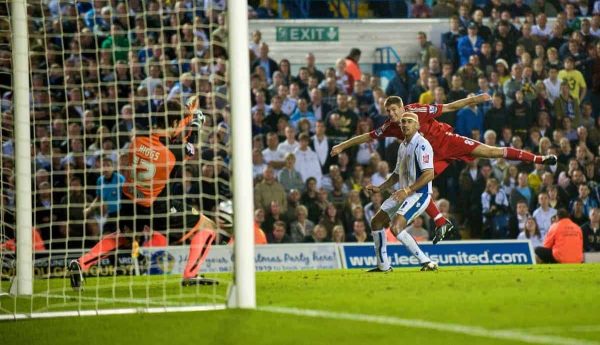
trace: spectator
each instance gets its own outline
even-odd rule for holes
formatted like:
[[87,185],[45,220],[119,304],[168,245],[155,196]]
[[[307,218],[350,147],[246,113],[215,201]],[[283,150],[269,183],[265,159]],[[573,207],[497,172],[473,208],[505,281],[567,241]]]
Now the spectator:
[[[341,94],[337,94],[337,107],[330,112],[327,116],[326,122],[334,126],[335,130],[338,134],[338,140],[344,141],[348,139],[352,133],[357,127],[358,119],[358,115],[349,107],[348,100],[348,96]],[[335,117],[335,120],[332,120],[332,117]]]
[[502,94],[494,93],[492,100],[492,107],[485,113],[483,127],[484,128],[493,130],[497,133],[501,133],[503,128],[508,125],[508,112],[503,105],[503,98]]
[[[563,208],[567,208],[569,203],[565,200],[568,198],[564,192],[561,187],[561,189],[559,189],[556,185],[552,185],[547,188],[549,202],[549,206],[555,209]],[[565,196],[560,195],[565,194]]]
[[282,221],[276,221],[273,225],[272,231],[267,234],[267,243],[272,244],[277,244],[292,243],[290,236],[286,232],[286,223]]
[[481,50],[481,45],[483,44],[483,40],[478,34],[478,27],[476,23],[472,22],[468,25],[468,34],[458,39],[457,45],[458,53],[460,58],[460,62],[459,66],[463,66],[469,61],[469,57],[474,54],[479,54]]
[[347,237],[347,242],[354,242],[358,243],[371,242],[373,241],[371,234],[367,233],[366,228],[367,230],[366,224],[364,220],[357,220],[353,222],[352,233]]
[[[451,82],[451,88],[447,96],[447,102],[453,102],[457,100],[462,99],[467,97],[467,93],[463,86],[463,81],[461,76],[457,75],[453,75]],[[456,122],[456,112],[445,113],[445,122],[453,126]]]
[[322,92],[317,88],[313,88],[310,92],[310,104],[307,110],[313,113],[317,121],[323,121],[326,119],[326,115],[331,111],[332,107],[327,103],[322,102]]
[[528,184],[528,174],[524,172],[519,172],[517,180],[517,186],[513,190],[510,196],[511,206],[514,210],[519,200],[524,200],[528,206],[528,209],[533,209],[534,202],[535,198],[535,193],[532,188]]
[[414,220],[405,230],[418,242],[422,242],[428,240],[430,236],[429,232],[424,227],[424,217],[421,215],[414,219]]
[[320,186],[320,181],[322,176],[322,172],[320,163],[318,155],[309,147],[310,137],[306,133],[302,133],[299,137],[300,146],[293,152],[296,156],[296,160],[295,169],[300,173],[305,183],[309,177],[315,177],[318,186]]
[[343,226],[341,225],[337,225],[333,227],[332,234],[331,238],[333,243],[341,243],[345,242],[345,231]]
[[[252,36],[251,41],[249,45],[249,49],[253,52],[253,56],[250,61],[252,61],[258,57],[260,53],[260,45],[262,42],[262,35],[261,31],[257,30],[252,31]],[[258,13],[258,8],[257,11]]]
[[550,36],[552,31],[550,27],[547,24],[547,16],[545,11],[537,12],[538,13],[536,17],[535,25],[532,26],[531,30],[531,34],[535,37],[545,42]]
[[420,55],[419,66],[422,67],[428,66],[430,57],[435,57],[440,58],[440,52],[438,48],[434,46],[431,42],[427,40],[427,34],[421,31],[417,33],[417,38],[420,48]]
[[539,207],[533,212],[533,216],[539,229],[540,234],[542,239],[544,239],[552,223],[552,219],[557,213],[556,209],[551,207],[549,198],[547,193],[541,192],[538,196],[538,203]]
[[535,0],[531,6],[532,12],[538,15],[537,19],[536,22],[540,21],[539,16],[541,14],[545,14],[550,17],[556,17],[557,13],[557,11],[553,4],[550,3],[545,0]]
[[521,90],[522,86],[522,76],[523,70],[521,64],[513,64],[511,71],[511,79],[507,80],[503,85],[503,92],[506,98],[506,105],[509,106],[513,103],[515,99],[515,95],[517,91]]
[[535,248],[539,247],[543,245],[543,238],[541,234],[535,219],[532,217],[528,217],[525,226],[524,231],[520,232],[516,239],[521,240],[529,240],[531,243],[531,248]]
[[386,95],[391,96],[398,96],[404,99],[408,99],[410,85],[412,81],[406,71],[406,65],[402,62],[398,61],[395,66],[395,74],[388,84],[385,91]]
[[293,153],[299,146],[299,144],[295,137],[296,136],[296,132],[293,126],[286,126],[285,129],[285,137],[286,139],[278,145],[277,150],[277,151],[281,152],[285,155],[289,153]]
[[483,23],[484,15],[483,9],[477,8],[472,12],[472,22],[476,24],[478,29],[478,35],[482,38],[484,42],[489,42],[491,38],[492,34],[490,28]]
[[[313,132],[315,131],[316,119],[315,115],[308,109],[308,103],[306,99],[300,98],[297,103],[297,107],[293,114],[291,115],[290,120],[291,125],[298,131],[298,124],[300,121],[305,119],[309,121],[310,125],[310,131]],[[319,90],[314,89],[317,91]]]
[[327,230],[323,225],[317,224],[314,228],[314,229],[311,235],[305,237],[303,242],[308,243],[315,243],[330,242]]
[[[535,193],[539,193],[543,182],[543,175],[545,172],[545,166],[542,164],[536,164],[538,163],[534,164],[535,169],[528,175],[528,185],[533,189]],[[533,147],[535,147],[539,146],[539,144],[534,144]],[[532,133],[536,133],[538,132],[534,132]]]
[[253,148],[252,152],[253,152],[252,158],[253,164],[253,179],[256,181],[262,179],[262,175],[267,165],[264,161],[263,156],[260,149],[258,148]]
[[570,220],[568,213],[565,209],[558,209],[558,221],[551,226],[545,239],[543,246],[535,248],[536,260],[539,263],[581,263],[583,260],[583,237],[581,228]]
[[[599,207],[598,202],[594,197],[590,195],[590,189],[587,184],[583,183],[578,186],[578,201],[582,202],[583,210],[583,214],[589,214],[590,210]],[[570,208],[573,209],[573,206]]]
[[269,0],[262,0],[260,6],[256,8],[256,12],[258,20],[259,19],[272,19],[277,17],[276,13],[273,9],[273,7],[271,3],[273,1]]
[[343,223],[339,218],[337,209],[333,203],[327,203],[320,220],[319,225],[323,226],[326,230],[329,238],[330,238],[334,227],[338,225],[343,227]]
[[519,200],[516,204],[516,211],[513,215],[509,221],[509,238],[517,238],[518,234],[524,231],[526,222],[528,217],[530,217],[529,208],[525,200]]
[[459,18],[461,30],[463,35],[466,34],[468,26],[471,22],[471,18],[469,17],[470,9],[469,5],[467,4],[461,4],[459,7]]
[[372,219],[374,216],[379,210],[382,204],[383,200],[382,196],[380,192],[372,192],[370,196],[370,201],[369,203],[365,205],[364,210],[365,218],[368,219]]
[[434,6],[432,8],[431,13],[431,17],[434,18],[446,18],[450,17],[455,16],[457,11],[456,11],[455,7],[449,4],[447,0],[438,0]]
[[310,147],[317,155],[321,169],[322,174],[323,174],[329,171],[329,167],[332,162],[332,158],[329,153],[331,148],[333,145],[331,141],[325,134],[326,129],[325,124],[321,121],[317,121],[316,126],[315,135],[310,138]]
[[587,218],[588,218],[584,211],[584,206],[582,201],[578,199],[576,199],[571,202],[571,208],[570,219],[575,223],[580,226],[587,222]]
[[319,70],[316,67],[316,60],[314,55],[312,52],[308,52],[306,56],[306,67],[308,71],[310,76],[314,76],[317,77],[319,83],[325,79],[325,75]]
[[489,178],[486,183],[486,189],[481,195],[482,212],[483,216],[484,232],[484,238],[507,238],[509,230],[509,214],[508,216],[509,201],[507,196],[503,190],[499,188],[499,182],[494,178]]
[[[450,30],[442,34],[442,52],[445,58],[445,60],[449,61],[454,68],[458,68],[459,59],[458,48],[458,41],[462,34],[460,31],[460,21],[458,16],[454,15],[450,18]],[[392,94],[385,92],[389,95],[393,95]]]
[[269,46],[264,42],[259,45],[259,55],[257,59],[252,62],[251,70],[255,70],[256,66],[261,66],[264,70],[266,74],[268,82],[271,82],[273,73],[279,69],[279,67],[275,61],[269,57]]
[[[582,73],[575,69],[575,62],[572,56],[567,56],[564,60],[564,69],[560,70],[557,77],[568,84],[570,90],[570,94],[572,98],[581,102],[586,95],[587,89],[587,85],[584,78]],[[579,107],[579,102],[576,106]]]
[[267,133],[267,147],[262,152],[263,157],[265,162],[274,168],[279,169],[283,167],[285,163],[284,153],[277,148],[279,144],[277,134],[273,132]]
[[432,15],[432,11],[430,7],[426,4],[425,5],[424,0],[415,0],[415,2],[412,8],[412,17],[415,18],[430,18]]
[[304,241],[302,240],[308,236],[311,236],[315,225],[312,221],[308,219],[308,211],[306,207],[300,204],[296,209],[296,220],[291,223],[290,230],[290,234],[292,241],[297,243]]
[[531,9],[527,4],[522,1],[524,0],[515,0],[515,2],[514,2],[508,6],[508,10],[510,11],[510,15],[513,17],[523,17],[528,14],[531,13]]
[[271,233],[274,228],[275,223],[279,221],[286,223],[288,222],[286,215],[286,211],[282,211],[280,203],[277,201],[272,201],[269,206],[268,211],[264,220],[261,225],[262,229],[268,234]]
[[476,237],[481,236],[481,206],[481,195],[485,189],[486,180],[492,172],[491,165],[483,163],[480,170],[476,160],[467,163],[466,167],[461,171],[458,178],[459,188],[461,192],[457,200],[457,213],[459,209],[465,217],[466,226],[467,224],[471,231],[471,236]]
[[589,221],[582,226],[584,249],[585,252],[596,252],[600,251],[600,209],[594,208],[589,211]]
[[275,179],[275,174],[274,170],[271,166],[267,166],[263,172],[263,180],[257,184],[254,190],[254,203],[257,208],[269,209],[272,201],[274,201],[281,205],[281,209],[284,214],[287,210],[287,200],[284,187]]
[[569,90],[570,86],[568,81],[562,80],[560,88],[560,94],[558,98],[554,101],[554,111],[557,122],[562,122],[563,117],[568,117],[577,122],[581,122],[581,116],[579,99],[572,96],[572,94]]
[[351,95],[353,92],[353,88],[355,79],[352,74],[350,74],[347,70],[346,60],[340,58],[336,61],[335,70],[335,78],[341,89],[346,95]]
[[427,86],[427,90],[420,95],[419,98],[419,103],[422,104],[432,104],[434,97],[433,92],[434,94],[434,90],[438,85],[438,80],[435,76],[431,75],[428,78]]
[[361,50],[357,48],[352,48],[349,53],[345,60],[346,64],[346,72],[351,75],[354,81],[361,80],[361,70],[359,64],[360,59],[361,55]]
[[516,90],[515,94],[515,98],[513,102],[509,106],[507,110],[509,115],[509,122],[513,130],[514,134],[519,135],[524,142],[526,140],[528,131],[533,123],[534,119],[531,108],[527,101],[525,99],[524,94],[522,90]]
[[119,60],[123,60],[127,61],[128,58],[127,53],[131,47],[126,35],[123,27],[118,23],[114,22],[110,27],[110,35],[102,43],[101,48],[110,51],[111,60],[115,62]]
[[299,172],[295,170],[295,166],[296,160],[294,153],[288,152],[285,157],[285,166],[279,171],[278,175],[278,179],[279,183],[283,186],[286,192],[288,192],[293,189],[302,190],[304,186],[304,183],[302,177]]
[[[457,120],[455,128],[455,133],[468,137],[470,137],[471,131],[474,129],[478,129],[482,134],[484,129],[483,125],[484,121],[484,116],[480,109],[478,109],[477,105],[471,105],[464,108],[458,111],[457,116]],[[468,97],[476,95],[473,94],[469,94]],[[480,140],[482,138],[475,138],[476,140]]]

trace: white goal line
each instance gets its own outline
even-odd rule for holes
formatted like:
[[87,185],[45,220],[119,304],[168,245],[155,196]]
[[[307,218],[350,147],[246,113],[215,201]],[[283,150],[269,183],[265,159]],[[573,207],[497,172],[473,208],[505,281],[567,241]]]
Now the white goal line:
[[226,304],[215,304],[213,305],[192,306],[170,307],[158,307],[136,308],[127,308],[107,309],[91,310],[69,311],[45,312],[27,314],[19,313],[21,314],[0,315],[0,321],[30,319],[36,319],[62,317],[91,316],[114,315],[145,313],[185,312],[202,311],[213,311],[226,309]]

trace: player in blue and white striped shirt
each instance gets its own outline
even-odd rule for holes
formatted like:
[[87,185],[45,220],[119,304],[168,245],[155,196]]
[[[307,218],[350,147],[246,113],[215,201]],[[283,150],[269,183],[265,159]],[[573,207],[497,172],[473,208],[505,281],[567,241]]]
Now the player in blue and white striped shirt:
[[386,213],[391,221],[393,233],[419,261],[422,266],[421,270],[437,270],[437,263],[431,261],[427,255],[421,250],[412,236],[404,230],[414,219],[424,212],[431,199],[432,187],[432,181],[434,177],[433,152],[431,145],[418,131],[419,127],[418,116],[410,111],[401,115],[400,124],[405,137],[399,148],[397,164],[393,174],[382,184],[377,187],[371,185],[366,187],[374,191],[381,191],[389,188],[399,182],[400,189],[396,191],[382,204],[381,208],[385,213],[383,217],[374,217],[371,222],[373,227],[373,234],[378,266],[369,271],[373,272],[390,271],[391,267],[387,255],[384,226]]

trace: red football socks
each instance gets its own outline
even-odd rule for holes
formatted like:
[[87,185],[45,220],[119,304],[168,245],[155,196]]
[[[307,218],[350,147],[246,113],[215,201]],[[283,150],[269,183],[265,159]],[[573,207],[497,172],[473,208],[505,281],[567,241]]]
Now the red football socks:
[[446,220],[442,215],[433,200],[430,200],[430,201],[426,209],[426,213],[434,220],[435,224],[436,227],[440,227],[446,223]]
[[514,160],[528,162],[532,162],[540,164],[542,163],[543,157],[541,156],[537,156],[529,152],[509,147],[505,147],[504,150],[504,158],[510,160]]

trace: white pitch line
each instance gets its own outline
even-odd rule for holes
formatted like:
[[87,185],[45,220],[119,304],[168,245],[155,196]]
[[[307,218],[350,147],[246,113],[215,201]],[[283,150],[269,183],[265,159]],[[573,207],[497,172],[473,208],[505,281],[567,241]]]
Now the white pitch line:
[[527,343],[557,345],[600,345],[600,342],[556,336],[552,336],[529,334],[521,331],[509,330],[494,330],[481,327],[447,323],[443,323],[416,319],[406,319],[388,316],[349,313],[282,307],[259,307],[258,310],[277,313],[330,319],[366,322],[414,328],[429,329],[439,331],[463,334],[470,336],[498,339],[517,341]]
[[512,331],[524,332],[543,333],[549,333],[572,332],[578,332],[582,333],[595,332],[600,332],[600,325],[579,325],[577,326],[554,326],[536,327],[524,328],[506,329]]

